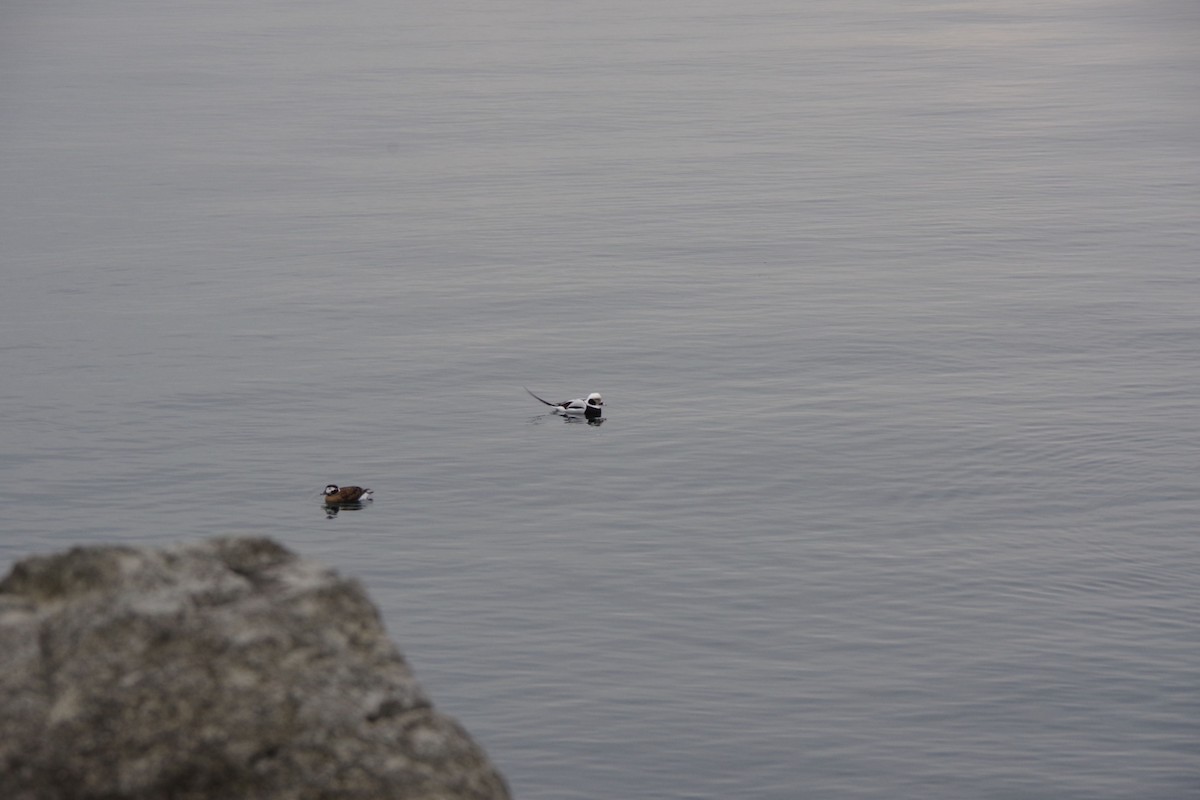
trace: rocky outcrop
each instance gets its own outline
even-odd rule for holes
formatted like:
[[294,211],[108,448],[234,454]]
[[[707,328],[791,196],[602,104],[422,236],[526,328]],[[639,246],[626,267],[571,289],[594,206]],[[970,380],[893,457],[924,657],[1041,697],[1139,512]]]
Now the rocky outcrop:
[[377,612],[360,585],[264,539],[218,539],[196,545],[157,550],[128,547],[90,547],[19,562],[0,584],[0,798],[7,800],[62,800],[80,798],[155,800],[349,799],[496,800],[509,797],[503,779],[460,725],[434,710],[385,632]]

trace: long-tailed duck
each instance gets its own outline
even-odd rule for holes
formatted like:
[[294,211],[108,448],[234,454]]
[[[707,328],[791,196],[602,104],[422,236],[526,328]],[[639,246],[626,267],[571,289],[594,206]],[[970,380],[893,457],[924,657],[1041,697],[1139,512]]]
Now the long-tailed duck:
[[600,417],[603,412],[603,399],[599,392],[593,392],[585,398],[578,398],[557,403],[550,402],[538,396],[526,388],[527,393],[542,403],[552,408],[554,413],[560,413],[566,415],[581,415],[590,420]]
[[325,487],[323,494],[326,504],[333,505],[358,502],[364,500],[372,500],[373,490],[357,486],[349,486],[339,487],[334,484],[330,484]]

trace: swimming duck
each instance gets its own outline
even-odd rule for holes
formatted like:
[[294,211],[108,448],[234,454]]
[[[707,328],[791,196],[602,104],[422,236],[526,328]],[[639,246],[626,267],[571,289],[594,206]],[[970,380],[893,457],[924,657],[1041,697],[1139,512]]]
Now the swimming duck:
[[362,500],[372,500],[373,490],[357,486],[349,486],[339,487],[334,484],[330,484],[325,487],[323,494],[326,504],[333,505],[358,502]]
[[582,415],[591,420],[601,416],[603,409],[603,400],[601,394],[595,391],[584,398],[578,398],[558,403],[548,401],[538,396],[526,388],[527,393],[539,401],[553,409],[555,413],[560,413],[566,415]]

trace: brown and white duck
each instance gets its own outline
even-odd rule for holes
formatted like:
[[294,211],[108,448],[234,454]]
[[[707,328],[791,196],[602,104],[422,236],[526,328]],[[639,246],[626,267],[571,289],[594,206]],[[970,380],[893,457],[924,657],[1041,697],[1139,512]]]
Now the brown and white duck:
[[358,502],[373,499],[373,490],[357,486],[346,486],[340,487],[334,484],[330,484],[325,487],[323,494],[326,505],[333,505]]

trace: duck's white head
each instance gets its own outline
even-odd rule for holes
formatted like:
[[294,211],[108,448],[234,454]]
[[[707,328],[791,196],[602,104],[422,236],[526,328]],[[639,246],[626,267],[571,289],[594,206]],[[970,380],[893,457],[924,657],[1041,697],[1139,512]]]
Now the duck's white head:
[[332,484],[330,484],[325,487],[324,491],[324,495],[328,496],[335,494],[339,491],[339,486]]
[[603,406],[603,401],[600,393],[592,392],[586,399],[586,403],[590,406],[594,406],[596,407]]

